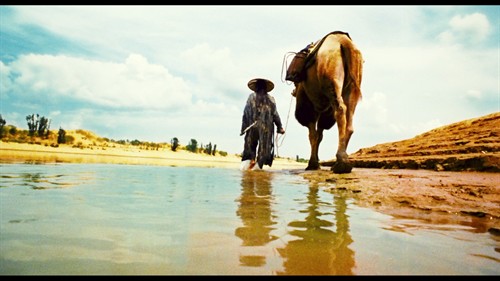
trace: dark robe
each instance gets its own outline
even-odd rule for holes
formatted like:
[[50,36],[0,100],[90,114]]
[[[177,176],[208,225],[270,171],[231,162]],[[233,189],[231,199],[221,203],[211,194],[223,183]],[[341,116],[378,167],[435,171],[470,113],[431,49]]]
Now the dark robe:
[[274,158],[274,124],[279,132],[282,128],[282,123],[276,107],[275,98],[267,94],[258,94],[254,92],[249,95],[243,114],[241,132],[242,132],[255,121],[258,122],[246,132],[245,139],[244,150],[242,154],[242,161],[255,159],[261,169],[265,165],[271,166]]

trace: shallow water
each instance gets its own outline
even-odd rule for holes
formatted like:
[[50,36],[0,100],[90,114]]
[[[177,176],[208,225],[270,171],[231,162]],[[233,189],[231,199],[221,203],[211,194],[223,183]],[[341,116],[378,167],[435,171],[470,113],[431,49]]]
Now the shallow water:
[[468,275],[498,275],[500,271],[500,237],[462,224],[438,224],[416,219],[391,217],[371,209],[359,207],[345,194],[328,191],[311,185],[293,170],[271,170],[245,172],[224,168],[170,167],[161,166],[89,164],[0,164],[0,274],[49,274],[53,275],[83,274],[246,275],[395,275],[445,274]]

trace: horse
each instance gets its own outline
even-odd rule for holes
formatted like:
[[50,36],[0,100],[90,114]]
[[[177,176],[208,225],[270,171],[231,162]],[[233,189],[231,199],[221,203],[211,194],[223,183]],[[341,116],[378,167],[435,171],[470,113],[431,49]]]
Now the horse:
[[300,79],[295,79],[294,83],[295,87],[291,94],[296,98],[295,118],[303,126],[307,127],[309,132],[309,140],[311,149],[310,156],[306,170],[316,170],[320,169],[318,150],[323,137],[323,131],[332,128],[337,122],[338,134],[338,145],[335,164],[330,168],[336,174],[351,173],[352,167],[346,151],[353,132],[353,119],[356,106],[362,97],[361,88],[363,61],[362,55],[351,39],[348,33],[336,31],[328,34],[315,44],[308,45],[309,53]]

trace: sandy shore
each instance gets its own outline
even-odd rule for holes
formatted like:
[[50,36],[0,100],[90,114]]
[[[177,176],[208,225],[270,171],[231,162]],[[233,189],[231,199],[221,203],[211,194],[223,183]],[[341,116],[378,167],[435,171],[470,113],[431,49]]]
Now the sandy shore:
[[[215,167],[219,167],[239,169],[241,163],[241,159],[238,155],[215,156],[199,153],[194,153],[183,150],[173,151],[167,149],[153,150],[142,150],[133,147],[123,148],[77,148],[69,146],[64,146],[54,147],[34,144],[3,142],[0,141],[0,161],[4,163],[34,162],[53,163],[95,163],[151,165],[178,166]],[[272,167],[264,166],[264,169],[294,169],[301,168],[305,169],[307,163],[300,163],[290,159],[280,158],[276,158],[273,163]]]

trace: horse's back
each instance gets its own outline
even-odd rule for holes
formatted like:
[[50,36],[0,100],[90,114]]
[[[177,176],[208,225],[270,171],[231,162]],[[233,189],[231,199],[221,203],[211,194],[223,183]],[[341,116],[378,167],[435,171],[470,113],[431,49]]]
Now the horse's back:
[[[327,63],[331,65],[340,63],[342,64],[344,60],[348,59],[352,60],[357,64],[362,62],[362,58],[361,53],[357,47],[354,43],[350,38],[347,33],[332,33],[326,37],[321,45],[318,50],[317,56],[318,64]],[[350,58],[346,58],[347,55]]]
[[[360,51],[351,39],[348,34],[339,32],[328,35],[318,50],[316,72],[317,70],[318,77],[323,77],[326,79],[334,79],[345,80],[349,86],[354,86],[355,89],[359,90],[361,84],[363,59]],[[361,95],[360,91],[356,91],[359,95]]]

